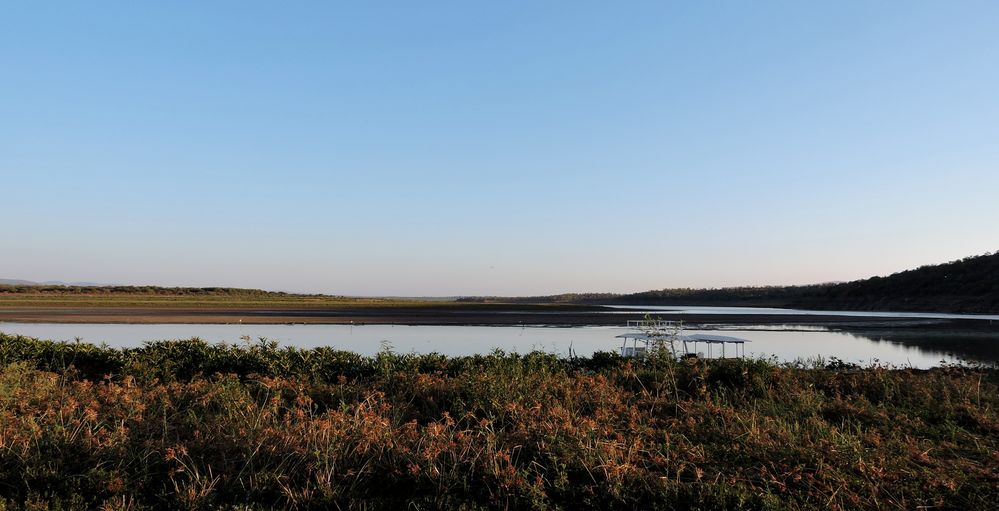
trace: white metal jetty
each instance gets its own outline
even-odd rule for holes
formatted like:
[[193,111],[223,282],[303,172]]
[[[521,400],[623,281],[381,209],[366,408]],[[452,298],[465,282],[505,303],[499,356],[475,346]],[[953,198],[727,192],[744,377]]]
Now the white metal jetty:
[[650,349],[669,349],[675,356],[705,358],[705,351],[698,351],[699,344],[705,349],[707,358],[714,358],[716,349],[720,348],[719,358],[727,357],[726,346],[732,346],[732,356],[741,357],[745,355],[745,344],[750,340],[729,336],[705,334],[696,334],[684,335],[682,322],[655,320],[629,320],[627,326],[634,330],[615,337],[623,339],[620,354],[624,357],[644,357]]

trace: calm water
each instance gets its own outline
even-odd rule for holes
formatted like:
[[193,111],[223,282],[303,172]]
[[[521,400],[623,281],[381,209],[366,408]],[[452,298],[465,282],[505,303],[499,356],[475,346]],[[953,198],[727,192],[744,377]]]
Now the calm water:
[[[0,323],[0,332],[55,340],[72,340],[77,338],[94,343],[103,342],[116,347],[132,347],[141,345],[143,341],[199,337],[208,341],[238,343],[243,336],[254,338],[266,337],[286,345],[306,348],[328,346],[369,355],[376,353],[387,342],[395,352],[440,353],[451,355],[486,353],[496,348],[523,353],[535,350],[567,354],[570,347],[581,357],[597,351],[616,351],[621,341],[613,337],[630,330],[622,327],[584,327],[562,328],[538,327],[343,325],[305,325],[115,324],[40,324]],[[784,361],[822,357],[836,357],[845,361],[867,364],[877,362],[924,368],[939,365],[941,361],[954,362],[965,360],[994,363],[999,360],[999,334],[964,336],[958,332],[908,332],[897,340],[881,340],[885,333],[856,334],[776,325],[771,330],[758,326],[744,328],[728,327],[722,333],[747,339],[746,355],[754,357],[775,357]],[[705,330],[685,330],[687,334],[712,332]],[[973,350],[961,349],[969,343],[975,344]],[[934,341],[934,336],[942,337],[946,342]]]

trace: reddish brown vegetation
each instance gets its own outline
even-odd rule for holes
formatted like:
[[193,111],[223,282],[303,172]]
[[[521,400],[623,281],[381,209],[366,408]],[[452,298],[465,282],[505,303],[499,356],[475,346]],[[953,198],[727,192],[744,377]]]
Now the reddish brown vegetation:
[[[178,363],[166,373],[154,350],[175,350],[184,343],[165,344],[120,355],[122,369],[104,379],[72,368],[53,372],[50,360],[7,337],[0,349],[0,490],[7,506],[127,509],[150,508],[209,508],[232,505],[266,508],[368,507],[400,508],[409,503],[421,508],[751,508],[796,509],[917,508],[981,509],[996,505],[999,485],[999,378],[994,370],[951,368],[919,371],[874,368],[847,371],[782,367],[759,361],[684,362],[650,361],[637,365],[611,357],[571,361],[544,355],[454,359],[389,355],[355,361],[358,371],[304,369],[302,353],[330,357],[337,353],[295,352],[265,347],[240,356],[272,358],[249,374],[246,363],[234,364],[230,375],[193,372],[178,351],[170,351]],[[222,355],[198,343],[205,361]]]

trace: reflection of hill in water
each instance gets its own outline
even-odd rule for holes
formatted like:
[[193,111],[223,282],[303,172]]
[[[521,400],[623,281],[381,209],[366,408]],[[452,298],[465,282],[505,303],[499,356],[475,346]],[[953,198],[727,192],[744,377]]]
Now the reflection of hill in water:
[[999,364],[999,325],[971,326],[956,327],[951,324],[918,328],[874,328],[846,326],[833,328],[836,330],[867,338],[874,342],[891,342],[913,347],[925,352],[947,354],[966,361],[990,364]]

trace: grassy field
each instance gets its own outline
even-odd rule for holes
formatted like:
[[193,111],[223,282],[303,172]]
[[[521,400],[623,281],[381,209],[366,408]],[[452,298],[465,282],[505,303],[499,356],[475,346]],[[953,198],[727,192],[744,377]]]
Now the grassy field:
[[584,359],[566,359],[544,354],[461,357],[383,353],[371,358],[330,349],[296,350],[261,341],[240,346],[210,345],[197,340],[161,342],[126,351],[0,335],[0,509],[257,509],[282,508],[427,509],[444,508],[631,509],[990,509],[999,501],[999,371],[953,367],[924,371],[849,367],[836,363],[805,367],[746,360],[676,362],[663,356],[636,364],[607,353]]
[[350,306],[371,306],[394,307],[419,305],[423,306],[441,302],[415,300],[347,297],[340,296],[291,294],[251,290],[219,288],[98,287],[29,286],[0,286],[0,307],[90,307],[111,308],[120,307],[219,308],[332,308]]
[[0,322],[27,323],[200,323],[215,324],[238,323],[276,324],[293,323],[336,324],[484,324],[515,325],[538,322],[538,313],[546,314],[543,322],[558,325],[620,323],[626,318],[579,314],[602,309],[592,305],[562,304],[516,304],[466,303],[443,299],[354,297],[294,294],[247,289],[219,288],[174,288],[123,286],[93,287],[8,285],[0,287]]
[[558,304],[508,304],[461,302],[443,299],[352,297],[329,295],[292,294],[248,289],[216,288],[170,288],[126,286],[118,287],[17,286],[0,285],[0,308],[12,309],[23,308],[112,308],[251,309],[382,309],[417,308],[429,310],[439,309],[456,310],[591,310],[596,308],[590,305]]

